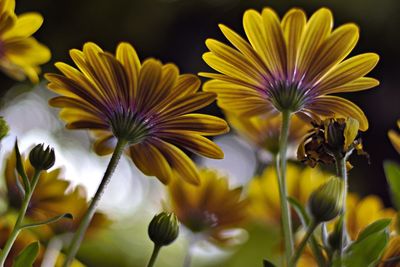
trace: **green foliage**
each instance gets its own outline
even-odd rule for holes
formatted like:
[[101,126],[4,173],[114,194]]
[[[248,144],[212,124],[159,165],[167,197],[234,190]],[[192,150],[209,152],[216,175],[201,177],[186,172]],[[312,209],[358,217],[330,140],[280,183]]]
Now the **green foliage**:
[[381,219],[371,224],[365,229],[361,232],[358,238],[346,251],[341,263],[339,260],[334,261],[333,267],[341,266],[346,267],[357,267],[361,266],[370,267],[374,266],[380,258],[389,240],[389,236],[388,227],[390,223],[391,219]]
[[34,242],[29,245],[16,257],[14,262],[13,267],[32,267],[35,260],[38,254],[39,250],[39,242],[37,241],[38,242]]
[[310,219],[305,209],[301,203],[297,200],[295,198],[289,197],[288,196],[288,200],[290,204],[295,210],[301,221],[303,226],[305,227],[309,225],[310,221]]
[[393,204],[399,211],[400,209],[400,165],[394,162],[390,161],[385,161],[384,164],[385,175],[389,185]]

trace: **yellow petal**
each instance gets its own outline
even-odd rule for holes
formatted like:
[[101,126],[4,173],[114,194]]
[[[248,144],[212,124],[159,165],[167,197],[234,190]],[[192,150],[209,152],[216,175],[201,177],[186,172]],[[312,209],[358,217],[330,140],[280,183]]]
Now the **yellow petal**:
[[325,94],[325,92],[332,89],[346,84],[362,77],[371,71],[376,65],[379,59],[379,55],[372,53],[365,53],[350,58],[344,61],[331,70],[326,76],[322,78],[320,83],[317,86],[317,92],[321,94]]
[[172,132],[179,130],[190,131],[196,134],[207,135],[217,135],[226,133],[230,130],[227,124],[223,119],[210,115],[202,114],[186,114],[163,122],[159,125],[161,129],[157,132]]
[[262,11],[262,18],[264,26],[266,41],[264,45],[267,51],[268,59],[268,68],[274,73],[278,73],[279,77],[283,77],[286,73],[287,56],[286,55],[286,43],[283,34],[279,19],[276,13],[272,9],[268,8],[264,8]]
[[271,79],[272,76],[261,58],[249,43],[236,33],[227,27],[221,24],[219,26],[222,32],[227,39],[245,56],[251,60],[251,61],[260,73],[264,73],[265,76],[266,74],[267,79]]
[[181,130],[176,130],[169,133],[162,133],[162,139],[171,143],[179,147],[182,147],[194,153],[210,158],[219,159],[223,159],[224,155],[223,151],[214,143],[208,139],[202,136],[197,134],[193,134],[193,132]]
[[287,63],[288,79],[291,80],[294,74],[296,63],[296,59],[299,48],[300,40],[306,24],[306,15],[302,10],[298,9],[292,9],[288,12],[287,12],[282,20],[282,27],[284,35],[286,41],[287,53]]
[[352,50],[356,44],[358,40],[359,36],[359,31],[358,27],[354,24],[346,24],[334,30],[332,33],[321,45],[312,61],[313,63],[309,69],[307,73],[308,78],[306,82],[310,82],[315,81],[315,82],[334,66],[343,60]]
[[359,124],[358,120],[352,118],[348,118],[346,121],[346,125],[344,131],[344,137],[345,139],[344,148],[346,151],[351,144],[352,144],[358,133],[359,128]]
[[297,61],[297,68],[296,77],[302,78],[312,64],[312,60],[321,44],[323,43],[330,33],[333,25],[333,19],[330,10],[325,8],[322,8],[313,14],[308,22],[302,35],[301,40],[299,46],[299,51]]
[[41,26],[43,22],[43,18],[39,13],[29,12],[31,13],[27,13],[20,15],[19,15],[13,28],[9,31],[5,32],[3,36],[2,35],[3,40],[7,40],[15,38],[25,38],[30,36],[38,30]]
[[368,128],[368,121],[364,113],[358,106],[351,102],[343,98],[335,96],[323,96],[315,99],[313,103],[307,106],[310,110],[316,112],[317,114],[321,114],[321,111],[325,111],[332,112],[336,118],[346,118],[351,117],[359,121],[361,131],[366,131]]
[[116,145],[116,139],[113,135],[109,133],[110,134],[105,134],[94,142],[93,146],[95,153],[101,156],[107,155],[112,153],[113,152]]
[[200,182],[199,174],[195,165],[191,159],[177,147],[167,142],[157,139],[155,144],[157,147],[168,160],[168,162],[176,175],[180,178],[183,179],[189,183],[196,185],[198,185]]
[[141,63],[137,54],[134,48],[128,43],[121,42],[117,47],[116,52],[116,58],[121,62],[125,69],[129,80],[129,99],[131,102],[135,98],[138,85],[138,81],[139,73],[141,67]]
[[263,80],[264,78],[263,73],[266,71],[259,72],[254,64],[250,61],[242,54],[236,50],[216,40],[210,39],[206,39],[206,45],[213,54],[218,57],[235,67],[246,75],[250,77],[255,80]]
[[148,142],[142,143],[137,145],[131,146],[130,151],[131,157],[135,163],[138,167],[140,169],[147,175],[156,176],[162,183],[166,184],[170,181],[172,174],[171,168],[168,162],[165,157],[165,154],[160,151],[156,146]]
[[373,78],[367,77],[362,77],[355,80],[337,87],[331,88],[323,91],[324,94],[340,93],[347,92],[355,92],[369,89],[375,87],[379,85],[379,81]]
[[156,90],[160,81],[162,73],[162,66],[160,62],[154,59],[149,59],[144,61],[143,65],[140,71],[139,76],[137,96],[136,102],[138,110],[145,110],[149,108],[148,103],[151,102],[154,97],[157,97],[157,92]]

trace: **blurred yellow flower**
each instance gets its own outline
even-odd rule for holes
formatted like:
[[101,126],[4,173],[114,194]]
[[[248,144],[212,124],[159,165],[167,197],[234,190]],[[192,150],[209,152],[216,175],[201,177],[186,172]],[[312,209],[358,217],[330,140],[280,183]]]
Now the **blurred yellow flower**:
[[[391,141],[393,146],[400,155],[400,134],[398,133],[394,130],[389,130],[388,134],[390,141]],[[400,120],[398,120],[397,123],[398,128],[400,129]]]
[[[230,112],[226,112],[228,122],[237,132],[241,136],[252,144],[273,154],[277,154],[279,151],[279,140],[281,128],[281,115],[271,118],[266,118],[263,116],[256,116],[250,117],[240,116]],[[295,117],[294,117],[290,126],[288,141],[288,146],[296,149],[300,142],[311,127],[311,125]]]
[[[261,175],[253,178],[248,185],[248,190],[249,210],[251,217],[260,222],[276,225],[280,224],[281,212],[279,198],[278,180],[276,174],[276,169],[272,166],[268,166]],[[303,168],[290,162],[287,167],[287,184],[288,196],[292,197],[298,200],[301,204],[305,205],[311,193],[328,179],[331,175],[322,171],[317,168]]]
[[[68,232],[76,230],[80,220],[88,208],[88,203],[86,197],[86,192],[83,187],[79,186],[73,190],[69,190],[70,182],[60,178],[61,169],[59,168],[53,170],[41,172],[39,180],[30,202],[26,215],[26,219],[37,222],[46,220],[64,213],[69,213],[73,215],[73,220],[63,219],[57,222],[37,228],[37,232],[40,236],[41,240],[47,240],[56,234]],[[22,204],[22,198],[16,182],[18,178],[22,184],[22,177],[17,177],[16,166],[16,159],[14,151],[6,158],[5,175],[5,179],[7,190],[7,198],[9,206],[15,210],[19,210]],[[105,215],[101,213],[96,213],[91,225],[89,229],[89,233],[94,231],[99,230],[109,224],[109,221]],[[33,176],[34,170],[27,157],[24,161],[25,170],[29,178]]]
[[31,36],[33,34],[39,29],[43,22],[43,18],[40,14],[33,12],[22,14],[18,16],[14,13],[15,5],[15,0],[2,0],[0,3],[0,69],[9,76],[17,80],[23,80],[27,77],[33,82],[35,83],[39,81],[38,75],[41,71],[39,66],[49,61],[51,56],[50,50]]
[[200,81],[196,76],[186,74],[180,75],[177,67],[173,64],[162,64],[154,59],[148,59],[141,63],[134,49],[130,44],[122,43],[118,45],[115,56],[103,50],[94,43],[86,43],[82,51],[74,49],[69,52],[78,69],[60,62],[55,65],[64,75],[46,74],[46,78],[50,81],[48,88],[61,95],[50,100],[50,105],[62,108],[60,115],[67,123],[68,129],[89,129],[96,137],[95,150],[100,156],[112,153],[117,140],[127,142],[129,146],[129,154],[136,166],[146,175],[155,176],[166,185],[172,177],[178,175],[190,183],[198,184],[199,176],[193,161],[180,148],[211,158],[223,158],[223,153],[219,147],[204,136],[212,136],[225,133],[229,130],[225,121],[214,116],[192,113],[192,112],[208,105],[216,99],[215,93],[198,92]]
[[234,189],[230,189],[228,183],[228,178],[219,174],[216,170],[204,169],[199,169],[201,185],[197,186],[182,182],[180,179],[173,179],[168,187],[169,197],[171,205],[171,209],[176,215],[181,223],[195,233],[201,233],[205,235],[209,241],[219,244],[228,244],[231,240],[231,236],[227,234],[229,230],[240,227],[244,222],[246,218],[247,201],[241,198],[243,188],[239,187]]
[[400,236],[395,236],[390,239],[388,246],[387,246],[378,266],[376,267],[400,267],[400,263],[399,259],[400,255]]
[[362,110],[350,101],[330,94],[359,91],[377,86],[379,82],[375,79],[364,76],[372,70],[377,63],[379,58],[377,54],[367,53],[355,56],[345,60],[357,43],[359,36],[359,29],[355,24],[349,23],[332,30],[333,24],[333,17],[331,11],[326,8],[322,8],[317,11],[307,20],[306,15],[302,10],[295,8],[287,12],[281,21],[275,12],[269,8],[264,8],[261,13],[254,10],[247,10],[243,17],[243,25],[248,41],[224,25],[220,25],[220,29],[233,47],[224,44],[216,40],[208,39],[206,44],[210,51],[203,55],[204,62],[221,74],[209,73],[201,73],[200,75],[214,79],[204,84],[204,91],[217,92],[219,107],[245,116],[262,115],[268,115],[284,111],[295,113],[298,117],[308,120],[317,120],[328,117],[352,117],[360,121],[360,129],[364,131],[368,128],[368,121]]
[[374,195],[369,195],[363,198],[358,197],[356,194],[352,194],[350,193],[347,198],[346,216],[347,226],[347,230],[349,235],[352,240],[355,240],[360,232],[366,227],[373,222],[380,219],[387,218],[392,218],[392,226],[394,227],[395,223],[396,211],[391,208],[385,208],[384,204],[380,198]]

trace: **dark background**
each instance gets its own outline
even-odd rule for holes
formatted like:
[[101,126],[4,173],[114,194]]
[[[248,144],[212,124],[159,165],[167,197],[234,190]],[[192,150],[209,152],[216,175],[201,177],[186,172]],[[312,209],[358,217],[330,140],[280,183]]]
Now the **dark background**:
[[[44,25],[35,36],[50,48],[53,54],[52,61],[43,67],[45,72],[54,71],[53,63],[57,61],[71,62],[68,56],[68,50],[72,48],[81,48],[85,41],[94,41],[106,50],[113,51],[120,41],[127,41],[133,44],[141,59],[151,56],[158,58],[165,62],[175,62],[183,72],[195,73],[209,69],[200,57],[207,50],[204,44],[206,38],[224,39],[217,26],[218,22],[227,25],[242,34],[242,16],[244,11],[249,8],[260,10],[266,5],[275,9],[281,17],[291,7],[302,7],[309,15],[320,7],[329,7],[333,12],[336,26],[349,22],[354,22],[360,26],[361,36],[358,44],[353,53],[376,52],[381,56],[381,60],[370,76],[378,78],[381,82],[381,86],[368,91],[345,95],[345,97],[357,103],[365,112],[370,122],[370,129],[363,134],[365,147],[372,157],[370,167],[364,158],[353,158],[352,162],[355,167],[350,174],[350,188],[363,194],[372,193],[380,195],[388,205],[390,204],[382,164],[385,159],[400,161],[400,157],[393,148],[387,138],[388,129],[396,127],[395,121],[400,118],[400,68],[399,35],[400,17],[400,0],[336,0],[326,1],[308,0],[298,1],[272,0],[268,1],[246,0],[113,0],[42,0],[38,1],[26,0],[17,0],[16,14],[31,11],[41,12],[45,19]],[[0,79],[0,87],[3,93],[15,83],[3,75]],[[221,115],[214,105],[206,111]]]

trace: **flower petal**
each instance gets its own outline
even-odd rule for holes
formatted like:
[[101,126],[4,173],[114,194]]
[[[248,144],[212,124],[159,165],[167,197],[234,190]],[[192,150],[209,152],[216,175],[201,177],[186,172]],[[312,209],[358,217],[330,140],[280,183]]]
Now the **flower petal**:
[[145,174],[149,176],[156,176],[162,183],[167,184],[171,180],[172,176],[172,171],[170,166],[167,160],[163,154],[156,146],[149,142],[144,142],[131,146],[129,150],[131,157],[137,167]]
[[181,130],[176,130],[168,133],[164,132],[162,135],[162,139],[175,145],[179,147],[182,147],[194,153],[210,158],[219,159],[223,159],[224,155],[223,151],[213,142],[206,138],[202,136],[197,134],[193,134],[193,132]]
[[359,121],[351,117],[346,120],[346,125],[344,131],[344,137],[345,141],[344,145],[344,149],[347,150],[351,144],[352,144],[356,137],[358,133],[359,127]]
[[355,92],[369,89],[375,87],[379,85],[379,81],[373,78],[367,77],[362,77],[355,80],[337,87],[324,90],[324,94],[342,93],[347,92]]
[[362,77],[371,71],[376,65],[379,59],[379,55],[372,53],[367,53],[355,56],[348,59],[339,64],[323,77],[320,82],[317,86],[316,91],[320,94],[325,94],[325,92],[332,90],[332,89],[346,84]]
[[389,130],[388,135],[389,138],[393,146],[400,155],[400,136],[397,132],[393,130]]
[[312,61],[313,63],[309,69],[307,73],[307,78],[309,78],[305,81],[311,83],[316,81],[325,74],[335,65],[342,61],[352,50],[355,46],[358,40],[359,36],[359,31],[358,27],[354,24],[346,24],[334,30],[330,36],[322,43]]
[[296,78],[299,80],[307,73],[308,69],[312,64],[311,63],[321,44],[323,43],[330,33],[333,25],[333,19],[330,10],[325,8],[322,8],[313,14],[307,23],[304,31],[301,38],[297,60],[297,65]]
[[226,133],[230,130],[225,120],[219,118],[211,115],[199,114],[186,114],[178,117],[175,117],[169,120],[162,121],[158,126],[157,133],[161,133],[166,132],[170,133],[179,130],[189,131],[196,134],[207,135],[217,135]]
[[304,30],[306,23],[306,15],[302,10],[294,8],[287,12],[281,22],[282,27],[284,36],[286,41],[287,53],[287,75],[288,80],[292,80],[295,70],[296,63],[296,59],[302,34]]
[[96,154],[102,156],[107,155],[113,153],[115,147],[117,142],[116,138],[110,133],[108,131],[108,134],[104,134],[102,137],[98,137],[94,143],[93,146],[93,148]]
[[343,98],[335,96],[323,96],[315,99],[313,103],[309,104],[307,107],[312,111],[323,116],[327,116],[325,114],[321,114],[320,110],[328,111],[333,113],[335,117],[339,117],[346,118],[351,117],[359,121],[360,125],[360,130],[365,132],[368,128],[368,121],[364,113],[358,106],[351,102]]
[[160,62],[154,59],[147,59],[143,64],[139,76],[137,96],[136,102],[138,110],[147,110],[151,107],[147,104],[153,102],[153,100],[157,95],[158,92],[156,90],[162,76],[162,67]]

